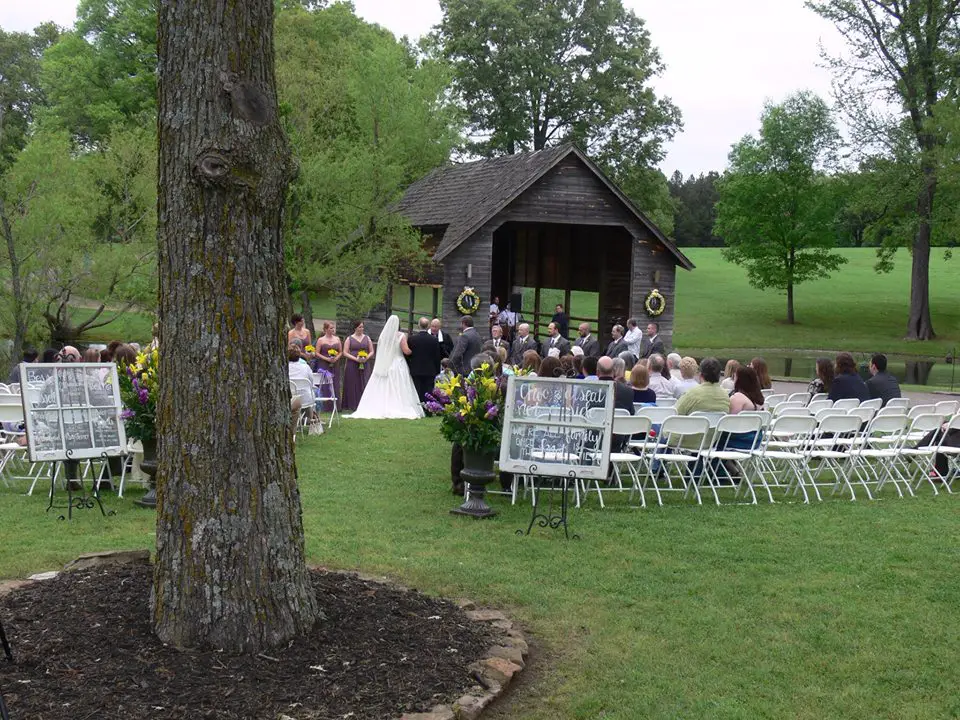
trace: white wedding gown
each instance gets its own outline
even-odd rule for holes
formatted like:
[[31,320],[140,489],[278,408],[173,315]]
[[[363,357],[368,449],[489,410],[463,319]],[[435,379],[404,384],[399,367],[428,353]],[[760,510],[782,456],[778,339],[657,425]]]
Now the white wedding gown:
[[388,320],[378,340],[374,369],[364,391],[356,411],[348,417],[363,419],[418,419],[424,417],[424,412],[417,398],[417,393],[404,356],[401,351],[400,345],[403,334],[398,331],[399,323],[397,316],[392,315]]

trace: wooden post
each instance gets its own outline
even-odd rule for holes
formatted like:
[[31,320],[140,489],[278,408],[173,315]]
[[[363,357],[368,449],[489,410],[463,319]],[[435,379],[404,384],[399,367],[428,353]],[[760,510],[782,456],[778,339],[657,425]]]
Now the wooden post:
[[410,283],[409,288],[409,297],[408,320],[408,332],[411,332],[413,327],[415,311],[416,293],[416,286]]
[[439,318],[439,309],[440,305],[439,301],[440,295],[440,288],[434,286],[432,289],[432,311],[431,318]]

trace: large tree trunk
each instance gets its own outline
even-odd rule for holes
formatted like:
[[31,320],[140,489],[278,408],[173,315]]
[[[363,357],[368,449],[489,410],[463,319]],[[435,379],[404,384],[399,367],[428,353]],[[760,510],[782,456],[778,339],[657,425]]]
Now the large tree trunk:
[[788,269],[789,277],[787,281],[786,293],[787,299],[787,324],[795,324],[794,301],[794,284],[792,279],[793,275],[793,269],[795,265],[795,252],[791,247],[788,257]]
[[23,284],[21,276],[21,266],[12,227],[1,197],[0,199],[0,226],[6,245],[7,260],[10,268],[10,285],[12,296],[14,331],[13,345],[11,351],[11,365],[19,363],[22,359],[27,329],[27,315]]
[[319,614],[305,565],[300,499],[295,476],[285,350],[285,322],[289,311],[280,228],[285,191],[293,166],[278,119],[274,71],[272,0],[161,0],[159,11],[159,170],[160,390],[158,412],[159,462],[155,576],[151,611],[159,639],[179,647],[213,647],[235,652],[254,652],[284,643],[311,628]]
[[925,163],[923,170],[924,185],[918,196],[917,209],[919,224],[913,245],[912,254],[910,309],[906,338],[912,340],[928,340],[935,337],[930,313],[929,294],[929,267],[931,244],[933,207],[937,183],[937,179],[932,165]]
[[314,319],[312,313],[312,305],[309,290],[305,289],[300,292],[301,310],[301,314],[303,315],[305,327],[310,330],[311,336],[311,340],[316,341],[316,331],[314,325]]

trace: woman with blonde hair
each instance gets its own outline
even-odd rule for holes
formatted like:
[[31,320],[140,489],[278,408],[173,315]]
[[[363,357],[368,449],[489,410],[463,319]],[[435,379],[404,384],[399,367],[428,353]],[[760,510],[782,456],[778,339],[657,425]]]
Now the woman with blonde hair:
[[721,382],[721,387],[729,393],[734,392],[735,380],[735,376],[740,366],[739,362],[735,359],[731,359],[727,361],[724,372],[724,378]]
[[649,388],[649,372],[646,365],[638,362],[632,369],[630,375],[630,383],[633,388],[634,394],[634,403],[640,403],[655,404],[657,399],[655,391]]

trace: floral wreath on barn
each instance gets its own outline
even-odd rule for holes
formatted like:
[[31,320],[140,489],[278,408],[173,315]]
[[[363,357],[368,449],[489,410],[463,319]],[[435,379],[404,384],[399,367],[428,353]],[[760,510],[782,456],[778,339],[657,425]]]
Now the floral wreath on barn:
[[457,298],[456,305],[458,311],[463,315],[472,315],[476,313],[480,306],[480,297],[472,287],[465,287]]
[[664,313],[666,306],[666,300],[658,289],[654,289],[646,296],[644,304],[647,314],[652,317],[658,317]]

